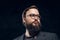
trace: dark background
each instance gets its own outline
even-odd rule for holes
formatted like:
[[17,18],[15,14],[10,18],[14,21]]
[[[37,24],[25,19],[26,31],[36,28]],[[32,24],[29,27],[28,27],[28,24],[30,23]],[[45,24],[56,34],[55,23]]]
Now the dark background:
[[22,24],[22,18],[21,18],[23,10],[33,4],[37,5],[37,6],[39,9],[41,13],[42,21],[42,26],[43,24],[42,29],[42,31],[53,32],[53,33],[57,33],[57,34],[60,38],[60,33],[59,20],[59,15],[60,17],[59,12],[59,1],[53,0],[1,0],[0,3],[0,40],[11,40],[16,37],[22,34],[23,32],[24,34],[25,29],[23,25]]

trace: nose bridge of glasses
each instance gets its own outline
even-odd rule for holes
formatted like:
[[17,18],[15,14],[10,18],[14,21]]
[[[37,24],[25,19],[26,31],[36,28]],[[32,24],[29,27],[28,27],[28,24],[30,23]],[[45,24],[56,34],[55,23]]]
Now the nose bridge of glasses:
[[39,15],[31,14],[26,16],[31,16],[29,17],[34,18],[38,19],[39,17]]
[[34,19],[38,19],[38,15],[35,15],[31,17]]
[[34,18],[37,19],[38,19],[38,18],[37,14]]

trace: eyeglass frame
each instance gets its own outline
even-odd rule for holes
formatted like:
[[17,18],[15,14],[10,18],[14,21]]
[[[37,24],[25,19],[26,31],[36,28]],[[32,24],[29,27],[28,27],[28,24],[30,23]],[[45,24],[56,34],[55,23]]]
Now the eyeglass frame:
[[31,17],[33,20],[36,16],[39,20],[41,16],[40,15],[30,14],[29,15],[25,15]]

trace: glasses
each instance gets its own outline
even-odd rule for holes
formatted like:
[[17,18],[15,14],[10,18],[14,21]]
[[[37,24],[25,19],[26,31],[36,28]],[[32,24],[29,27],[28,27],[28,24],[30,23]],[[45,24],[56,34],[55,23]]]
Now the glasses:
[[31,14],[26,16],[30,16],[33,20],[36,16],[39,20],[40,19],[40,15]]

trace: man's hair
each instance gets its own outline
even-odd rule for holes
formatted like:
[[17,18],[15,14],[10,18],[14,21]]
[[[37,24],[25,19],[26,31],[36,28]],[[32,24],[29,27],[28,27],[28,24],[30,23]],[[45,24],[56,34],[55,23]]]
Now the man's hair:
[[33,8],[38,9],[35,5],[33,5],[29,7],[24,10],[22,14],[22,20],[24,16],[25,17],[26,17],[26,13],[28,10]]

